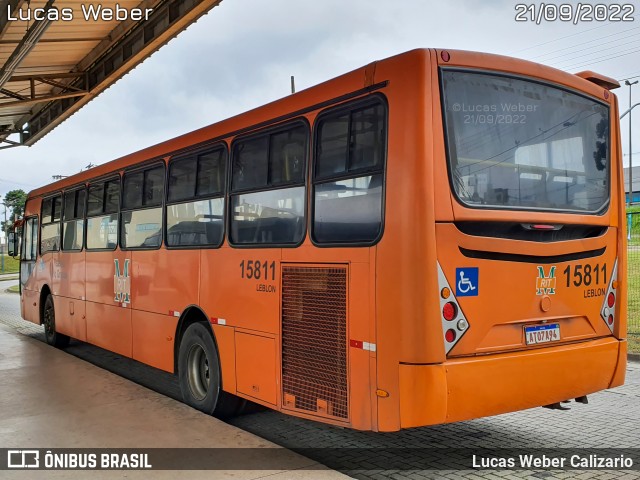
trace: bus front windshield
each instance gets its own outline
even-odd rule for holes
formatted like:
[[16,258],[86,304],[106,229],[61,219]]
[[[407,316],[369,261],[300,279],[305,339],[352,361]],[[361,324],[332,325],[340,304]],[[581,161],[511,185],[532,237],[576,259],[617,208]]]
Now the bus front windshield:
[[609,199],[609,109],[607,105],[567,90],[546,84],[508,76],[446,69],[441,72],[451,184],[457,197],[462,203],[472,207],[552,210],[587,213],[596,213],[605,208]]

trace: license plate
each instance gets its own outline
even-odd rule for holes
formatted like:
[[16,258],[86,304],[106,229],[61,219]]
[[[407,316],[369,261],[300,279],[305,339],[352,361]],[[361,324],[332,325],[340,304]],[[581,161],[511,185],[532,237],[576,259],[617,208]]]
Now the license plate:
[[524,327],[526,345],[546,343],[558,341],[560,340],[560,329],[559,324],[546,324],[542,325],[528,326]]

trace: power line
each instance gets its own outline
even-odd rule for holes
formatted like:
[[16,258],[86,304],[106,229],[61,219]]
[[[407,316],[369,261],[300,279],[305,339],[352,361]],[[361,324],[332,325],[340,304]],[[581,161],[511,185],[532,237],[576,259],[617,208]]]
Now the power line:
[[566,70],[580,68],[594,64],[599,63],[617,58],[635,53],[640,51],[640,49],[632,50],[620,53],[619,55],[609,56],[597,58],[588,62],[582,62],[578,64],[570,65],[562,68]]
[[[598,44],[598,47],[611,44],[615,44],[623,40],[623,42],[611,47],[611,46],[598,50],[594,50],[595,46],[590,46],[551,57],[540,60],[546,63],[561,58],[571,56],[574,58],[579,58],[591,55],[599,54],[605,52],[615,52],[615,49],[631,44],[638,43],[636,42],[628,41],[629,38],[640,36],[640,32],[639,32],[622,39],[617,39],[606,42],[602,42]],[[575,55],[584,52],[589,52],[581,55]]]
[[579,35],[601,28],[611,25],[611,23],[605,23],[607,24],[600,25],[586,30],[561,37],[529,47],[512,52],[510,53],[513,54],[529,50],[561,40]]
[[[551,52],[544,53],[530,58],[533,59],[538,59],[550,55],[554,54],[558,52],[568,50],[577,47],[581,47],[587,44],[596,42],[600,42],[599,45],[612,43],[621,39],[617,39],[609,42],[601,43],[602,39],[627,33],[631,31],[640,29],[640,27],[634,27],[629,29],[596,38],[579,44],[572,45],[568,47],[557,49]],[[586,50],[587,50],[593,47],[586,47],[575,52],[575,53]],[[545,60],[550,60],[558,57],[552,57]]]
[[631,80],[631,79],[640,78],[640,74],[634,75],[636,74],[631,74],[636,76],[628,76],[624,78],[618,79],[618,81]]

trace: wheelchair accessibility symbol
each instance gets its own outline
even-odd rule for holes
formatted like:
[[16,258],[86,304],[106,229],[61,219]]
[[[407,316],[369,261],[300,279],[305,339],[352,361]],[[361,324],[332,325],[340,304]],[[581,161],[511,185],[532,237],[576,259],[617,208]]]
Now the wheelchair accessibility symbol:
[[469,267],[465,268],[456,268],[456,296],[478,296],[479,278],[479,272],[477,267]]

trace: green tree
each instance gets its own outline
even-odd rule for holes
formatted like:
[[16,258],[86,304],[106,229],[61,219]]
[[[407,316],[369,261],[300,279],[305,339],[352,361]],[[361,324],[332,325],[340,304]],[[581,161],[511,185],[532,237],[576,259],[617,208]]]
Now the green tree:
[[7,221],[2,221],[1,223],[3,232],[7,232],[12,228],[15,217],[23,217],[27,195],[22,189],[8,191],[4,199],[4,203],[8,211],[7,212]]
[[21,217],[24,215],[24,211],[27,195],[22,189],[8,191],[4,199],[4,203],[7,207],[11,209],[11,218]]

